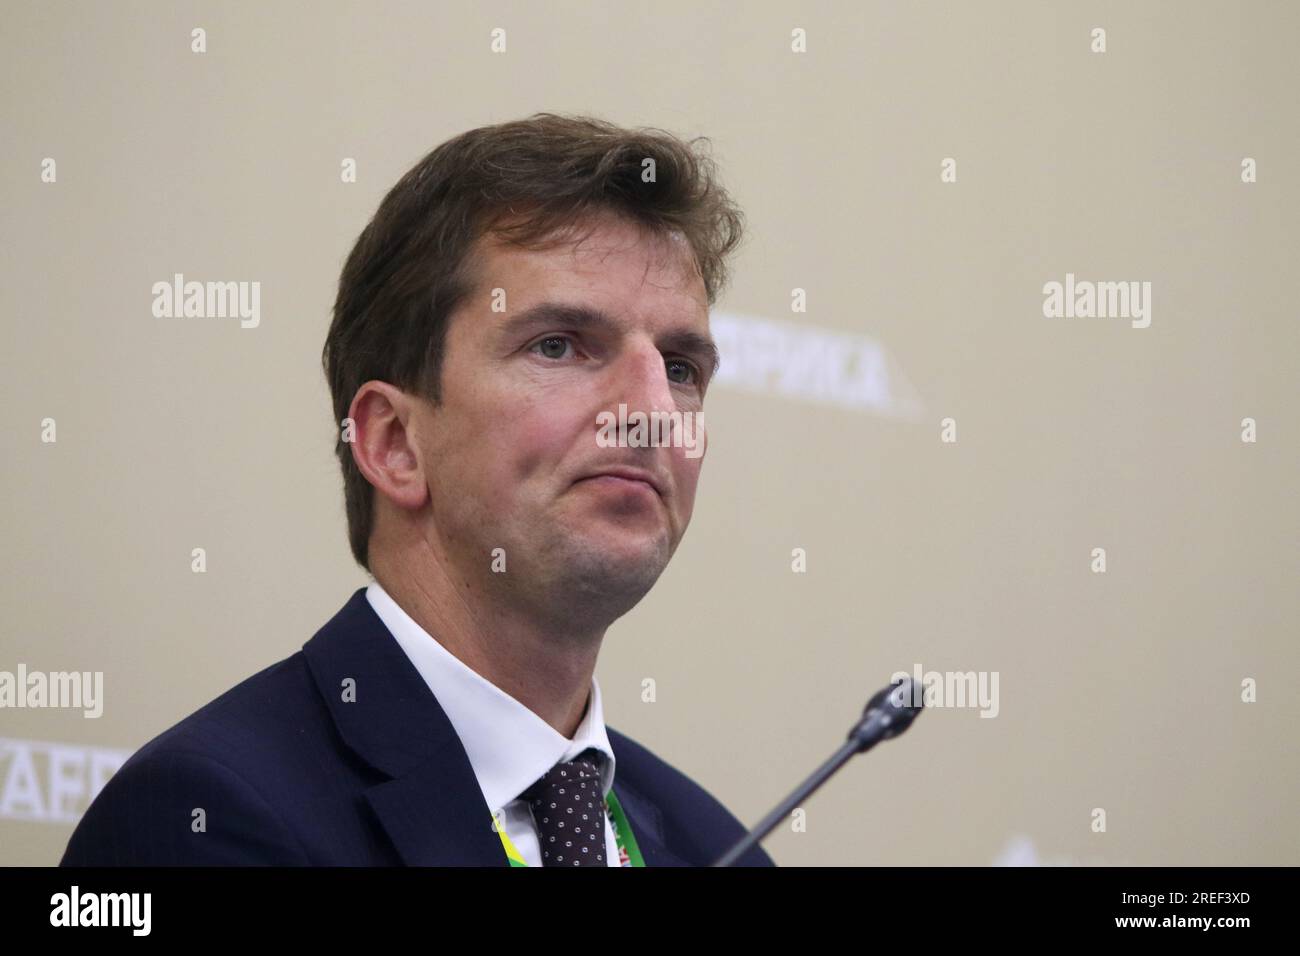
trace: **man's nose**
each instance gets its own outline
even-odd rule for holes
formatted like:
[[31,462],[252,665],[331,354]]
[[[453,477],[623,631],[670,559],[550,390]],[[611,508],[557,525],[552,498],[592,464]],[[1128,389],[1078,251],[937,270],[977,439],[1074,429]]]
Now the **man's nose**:
[[667,376],[665,361],[661,352],[651,344],[639,344],[628,348],[613,368],[613,381],[610,392],[613,404],[610,410],[617,412],[617,404],[626,403],[628,412],[639,411],[647,413],[658,411],[668,412],[676,410],[676,397]]

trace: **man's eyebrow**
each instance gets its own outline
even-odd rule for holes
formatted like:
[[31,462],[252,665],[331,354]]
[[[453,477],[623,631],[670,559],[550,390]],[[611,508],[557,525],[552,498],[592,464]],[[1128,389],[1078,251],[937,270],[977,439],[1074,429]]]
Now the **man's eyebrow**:
[[710,376],[716,374],[720,365],[719,349],[711,338],[691,330],[679,330],[666,333],[661,340],[665,346],[673,350],[688,354],[696,354],[704,358]]
[[[557,326],[562,326],[580,330],[597,329],[616,331],[621,327],[608,313],[594,307],[552,302],[542,302],[527,309],[503,323],[501,333],[504,338],[512,338],[529,330]],[[663,334],[659,340],[663,348],[703,357],[711,375],[717,372],[720,362],[719,353],[715,342],[708,336],[690,329],[676,329]]]

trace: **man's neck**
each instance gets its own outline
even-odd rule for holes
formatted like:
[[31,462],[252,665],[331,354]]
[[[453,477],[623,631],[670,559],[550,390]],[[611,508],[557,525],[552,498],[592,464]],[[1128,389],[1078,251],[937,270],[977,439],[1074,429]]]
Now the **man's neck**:
[[[386,562],[377,559],[372,561],[372,574],[388,594],[422,628],[465,665],[534,712],[566,738],[572,738],[585,715],[602,634],[557,634],[533,620],[525,620],[480,591],[451,579],[442,563]],[[437,569],[433,575],[417,577],[402,569],[413,566]]]

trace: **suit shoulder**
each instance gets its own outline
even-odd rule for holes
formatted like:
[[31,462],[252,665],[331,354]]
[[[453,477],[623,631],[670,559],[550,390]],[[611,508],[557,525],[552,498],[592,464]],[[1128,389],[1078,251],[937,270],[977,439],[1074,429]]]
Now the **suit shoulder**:
[[309,675],[300,651],[246,678],[151,739],[134,754],[123,768],[163,752],[184,752],[209,758],[237,771],[251,759],[257,760],[280,740],[292,738],[322,716],[323,705]]
[[110,778],[78,823],[62,862],[66,865],[159,865],[265,863],[292,864],[304,860],[302,849],[285,820],[292,802],[280,788],[292,775],[275,772],[289,763],[299,725],[311,720],[312,697],[319,698],[305,676],[305,665],[299,653],[256,672],[142,745]]

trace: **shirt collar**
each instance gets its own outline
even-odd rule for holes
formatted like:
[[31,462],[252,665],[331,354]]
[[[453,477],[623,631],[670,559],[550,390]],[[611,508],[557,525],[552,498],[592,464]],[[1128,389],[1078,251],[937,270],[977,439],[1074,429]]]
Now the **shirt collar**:
[[591,747],[603,754],[600,768],[603,793],[607,796],[614,781],[615,759],[605,728],[599,685],[593,673],[587,709],[572,739],[566,738],[533,711],[470,668],[413,620],[375,580],[366,589],[367,600],[426,682],[460,738],[489,808],[495,813],[560,762],[569,761]]

